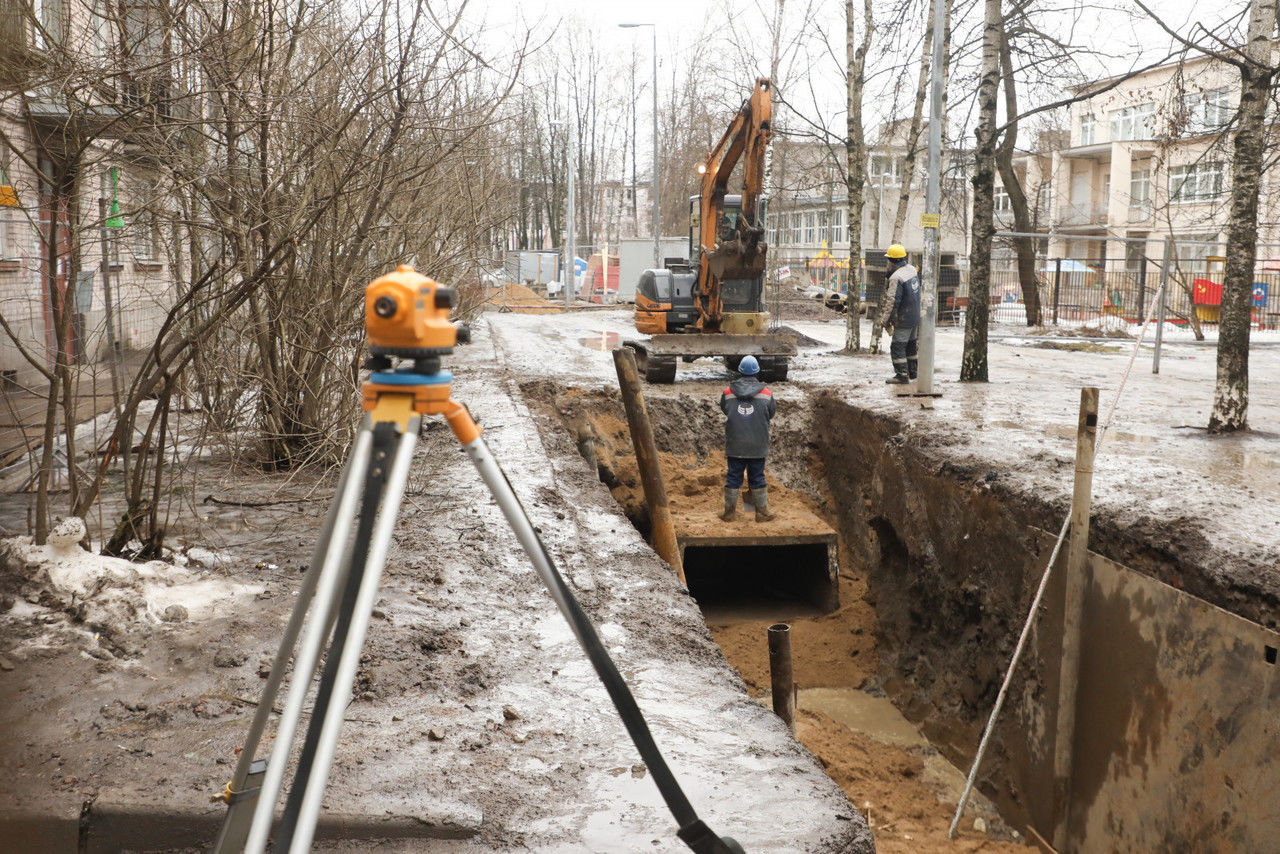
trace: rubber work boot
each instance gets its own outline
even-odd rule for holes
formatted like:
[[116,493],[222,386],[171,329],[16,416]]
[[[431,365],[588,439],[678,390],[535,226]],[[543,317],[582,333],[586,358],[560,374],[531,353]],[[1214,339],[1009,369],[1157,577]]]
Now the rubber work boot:
[[909,376],[904,373],[898,373],[893,377],[885,380],[886,384],[908,384],[910,380]]
[[768,508],[768,498],[767,487],[753,490],[753,495],[755,503],[755,518],[756,522],[765,522],[775,520],[776,514],[771,513]]
[[724,511],[719,518],[724,521],[732,521],[735,517],[739,494],[739,489],[731,489],[726,487],[724,490]]

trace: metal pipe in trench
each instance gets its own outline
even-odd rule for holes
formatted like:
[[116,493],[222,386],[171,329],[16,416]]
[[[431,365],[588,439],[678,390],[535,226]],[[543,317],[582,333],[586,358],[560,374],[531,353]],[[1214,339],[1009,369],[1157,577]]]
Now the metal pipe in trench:
[[769,658],[773,709],[782,719],[794,736],[796,731],[795,722],[796,698],[793,674],[790,637],[790,625],[778,622],[768,627]]

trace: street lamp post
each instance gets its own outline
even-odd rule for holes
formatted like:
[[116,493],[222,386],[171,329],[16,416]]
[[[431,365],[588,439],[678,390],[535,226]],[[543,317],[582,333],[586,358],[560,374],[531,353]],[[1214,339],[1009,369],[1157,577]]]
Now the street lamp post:
[[660,218],[659,199],[658,152],[659,148],[658,127],[659,122],[657,88],[658,89],[656,23],[639,23],[621,23],[618,27],[629,28],[650,27],[653,31],[653,143],[652,188],[653,247],[654,269],[662,266],[660,243]]

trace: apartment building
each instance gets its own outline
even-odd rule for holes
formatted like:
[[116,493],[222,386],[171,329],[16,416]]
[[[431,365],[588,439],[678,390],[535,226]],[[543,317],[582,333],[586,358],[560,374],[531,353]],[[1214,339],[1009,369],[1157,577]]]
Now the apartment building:
[[[7,383],[29,384],[39,375],[31,360],[51,366],[56,354],[54,303],[71,306],[67,355],[73,362],[91,363],[103,357],[111,341],[124,350],[150,346],[173,300],[176,249],[166,225],[166,201],[158,191],[157,168],[148,160],[146,121],[119,119],[126,112],[145,117],[149,102],[164,94],[155,74],[121,74],[120,51],[128,50],[133,61],[154,70],[159,50],[145,15],[125,15],[124,45],[115,45],[98,13],[104,6],[67,0],[0,0],[0,188],[0,244],[0,312],[10,329],[0,336],[0,368]],[[97,66],[114,71],[80,90],[91,94],[85,101],[67,95],[67,79]]]
[[[802,262],[821,256],[848,260],[847,201],[844,178],[843,150],[835,152],[820,144],[785,143],[775,146],[775,187],[769,200],[766,224],[770,250],[779,259]],[[882,142],[868,148],[867,180],[863,199],[861,243],[865,251],[881,250],[897,241],[915,253],[923,250],[923,236],[919,220],[925,209],[925,181],[922,152],[918,159],[901,235],[894,233],[894,222],[901,193],[905,158],[905,122],[882,127],[876,134]],[[943,254],[963,255],[968,241],[971,190],[968,181],[969,162],[965,152],[949,151],[944,164],[944,211],[940,241]]]
[[[1150,70],[1125,80],[1100,80],[1078,90],[1082,94],[1098,90],[1070,107],[1070,143],[1053,154],[1053,212],[1049,256],[1081,259],[1100,267],[1135,269],[1141,257],[1161,258],[1163,237],[1172,233],[1182,270],[1203,271],[1208,257],[1220,255],[1224,248],[1230,173],[1230,133],[1226,133],[1239,101],[1239,72],[1209,58],[1194,58]],[[1258,237],[1263,244],[1280,242],[1277,220],[1280,198],[1275,177],[1266,176],[1262,187]],[[1259,248],[1260,259],[1280,258],[1280,245]]]

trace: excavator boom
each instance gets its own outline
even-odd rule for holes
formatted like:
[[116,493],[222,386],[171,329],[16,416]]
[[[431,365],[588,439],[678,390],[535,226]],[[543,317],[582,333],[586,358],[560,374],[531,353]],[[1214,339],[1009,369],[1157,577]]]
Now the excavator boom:
[[[638,366],[649,382],[673,382],[678,361],[720,355],[732,371],[747,353],[758,357],[761,378],[775,383],[786,379],[789,359],[796,351],[794,336],[767,332],[770,316],[764,309],[764,278],[767,250],[761,205],[766,151],[771,137],[771,80],[761,77],[699,169],[701,176],[700,194],[690,200],[690,242],[688,259],[668,259],[664,267],[644,271],[637,285],[635,319],[637,331],[651,336],[648,340],[624,342],[636,350]],[[743,168],[741,195],[730,193],[730,181],[739,162]]]
[[[758,77],[753,93],[746,99],[719,142],[710,151],[701,167],[702,175],[699,218],[698,275],[695,298],[699,316],[697,327],[706,332],[719,331],[722,313],[721,287],[726,279],[763,279],[766,259],[763,223],[759,221],[758,208],[763,185],[766,148],[771,138],[771,80]],[[740,214],[726,218],[725,201],[730,177],[740,160],[743,160],[744,183]]]

